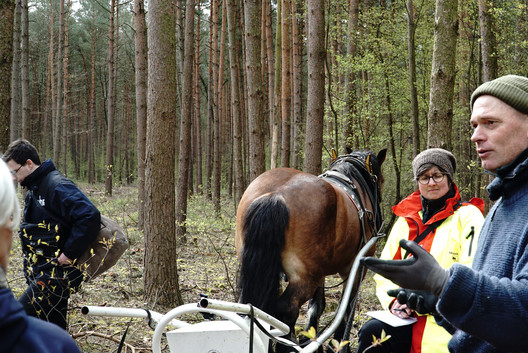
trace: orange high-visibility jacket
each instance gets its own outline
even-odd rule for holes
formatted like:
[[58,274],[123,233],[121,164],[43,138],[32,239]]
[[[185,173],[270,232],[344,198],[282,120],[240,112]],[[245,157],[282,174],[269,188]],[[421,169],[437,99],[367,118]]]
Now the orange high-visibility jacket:
[[[423,225],[422,220],[422,210],[421,197],[419,191],[413,193],[393,207],[393,212],[399,217],[392,228],[380,258],[385,259],[402,259],[405,255],[399,245],[399,239],[406,239],[413,240],[431,224],[443,219],[443,222],[427,235],[419,244],[433,255],[440,265],[447,269],[456,262],[470,266],[477,246],[479,233],[484,220],[483,213],[483,200],[475,198],[468,203],[460,203],[460,195],[457,187],[453,184],[455,191],[455,196],[446,200],[446,207],[438,212]],[[448,352],[447,344],[451,336],[445,329],[437,325],[433,316],[429,315],[417,315],[418,320],[413,326],[413,336],[411,353],[425,353]],[[379,275],[375,275],[374,278],[377,284],[376,293],[384,309],[388,309],[395,299],[387,295],[387,289],[399,288],[395,284]]]

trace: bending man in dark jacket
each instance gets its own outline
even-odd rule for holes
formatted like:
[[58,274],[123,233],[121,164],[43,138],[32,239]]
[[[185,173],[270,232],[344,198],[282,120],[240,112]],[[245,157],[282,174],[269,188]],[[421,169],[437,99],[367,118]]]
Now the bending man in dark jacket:
[[21,305],[17,302],[8,286],[6,277],[7,267],[12,242],[13,230],[18,226],[20,209],[16,193],[9,170],[4,162],[0,160],[0,343],[0,353],[80,353],[79,349],[67,332],[53,324],[28,316]]
[[448,346],[451,352],[472,353],[527,352],[528,314],[528,96],[528,78],[514,75],[507,75],[486,83],[477,88],[471,97],[472,111],[470,122],[473,128],[472,140],[475,144],[484,169],[496,176],[487,188],[490,199],[496,202],[488,214],[482,227],[474,260],[471,268],[456,263],[448,269],[441,268],[435,259],[413,242],[403,241],[400,245],[414,254],[407,260],[382,260],[371,258],[363,259],[366,266],[402,287],[414,290],[423,290],[440,298],[431,310],[440,313],[438,320],[454,334]]
[[41,164],[37,149],[26,140],[20,139],[11,143],[3,158],[11,171],[14,180],[20,183],[27,191],[25,202],[23,222],[19,233],[24,254],[24,273],[28,287],[19,300],[28,314],[54,323],[66,329],[66,318],[69,295],[82,284],[83,276],[76,263],[76,259],[85,252],[96,237],[100,228],[100,212],[73,182],[57,171],[52,161],[48,159]]

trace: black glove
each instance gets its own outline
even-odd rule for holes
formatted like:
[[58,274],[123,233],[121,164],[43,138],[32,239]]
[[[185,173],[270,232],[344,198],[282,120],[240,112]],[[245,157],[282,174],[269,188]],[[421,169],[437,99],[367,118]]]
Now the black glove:
[[397,289],[391,289],[387,291],[388,296],[396,297],[400,304],[406,304],[408,308],[414,310],[420,314],[427,314],[434,315],[438,314],[436,310],[436,304],[438,300],[437,296],[427,291],[411,290],[401,288]]
[[431,254],[412,241],[402,239],[399,243],[402,248],[410,252],[413,256],[404,260],[383,260],[372,257],[362,258],[361,263],[373,271],[392,281],[394,283],[404,288],[418,290],[425,290],[430,292],[439,297],[442,293],[446,285],[449,278],[449,271],[441,267]]

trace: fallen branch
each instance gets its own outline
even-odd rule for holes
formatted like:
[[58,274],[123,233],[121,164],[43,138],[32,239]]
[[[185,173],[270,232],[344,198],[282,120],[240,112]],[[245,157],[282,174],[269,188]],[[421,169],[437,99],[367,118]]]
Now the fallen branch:
[[[94,336],[106,339],[114,342],[119,344],[122,341],[119,339],[117,339],[109,335],[104,334],[94,331],[86,331],[82,332],[79,332],[71,335],[75,339],[88,336]],[[124,353],[128,352],[127,351],[127,348],[130,348],[132,353],[136,353],[136,348],[128,343],[124,342],[125,349]]]

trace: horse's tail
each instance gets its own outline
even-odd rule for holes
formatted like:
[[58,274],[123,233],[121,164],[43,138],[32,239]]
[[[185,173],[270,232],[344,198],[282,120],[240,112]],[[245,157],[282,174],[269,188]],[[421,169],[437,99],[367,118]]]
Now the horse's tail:
[[281,252],[284,247],[285,235],[289,222],[289,211],[282,196],[266,194],[253,201],[247,210],[243,227],[244,237],[244,242],[241,259],[241,265],[239,279],[239,286],[241,290],[240,303],[249,303],[273,315],[274,308],[280,293],[280,279],[283,271],[281,261]]

